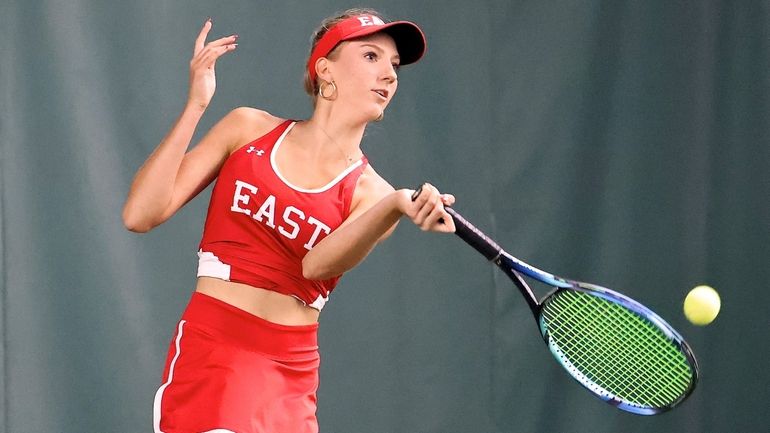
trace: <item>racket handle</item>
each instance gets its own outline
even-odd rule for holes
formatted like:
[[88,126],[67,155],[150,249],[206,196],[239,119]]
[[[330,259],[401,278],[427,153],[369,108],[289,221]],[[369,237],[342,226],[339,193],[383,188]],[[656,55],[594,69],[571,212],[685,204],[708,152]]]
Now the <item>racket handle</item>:
[[452,217],[456,228],[455,234],[475,249],[490,261],[496,260],[500,256],[502,249],[499,245],[452,208],[446,206],[445,209]]
[[[501,255],[502,249],[499,245],[452,208],[445,205],[445,209],[452,217],[455,224],[455,234],[475,249],[490,261],[497,259]],[[416,200],[422,190],[422,185],[412,195],[412,201]],[[438,221],[444,224],[443,218]]]

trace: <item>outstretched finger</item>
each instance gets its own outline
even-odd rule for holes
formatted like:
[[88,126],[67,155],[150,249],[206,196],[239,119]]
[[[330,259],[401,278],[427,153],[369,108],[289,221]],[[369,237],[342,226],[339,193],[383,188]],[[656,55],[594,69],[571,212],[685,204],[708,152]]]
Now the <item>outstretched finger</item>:
[[218,47],[206,47],[205,51],[201,53],[198,57],[198,64],[208,68],[208,69],[212,69],[219,58],[226,53],[234,50],[237,48],[237,44],[231,44]]
[[197,59],[204,63],[210,63],[213,55],[213,60],[214,60],[223,54],[236,48],[237,44],[238,35],[232,35],[230,36],[224,37],[208,43],[203,46],[199,51],[194,54],[193,59],[194,63]]
[[217,47],[221,46],[230,45],[237,42],[239,36],[236,34],[234,34],[229,36],[223,37],[212,41],[205,45],[207,47]]
[[194,48],[194,54],[199,53],[204,47],[206,38],[212,26],[212,22],[211,18],[207,18],[200,32],[195,41]]

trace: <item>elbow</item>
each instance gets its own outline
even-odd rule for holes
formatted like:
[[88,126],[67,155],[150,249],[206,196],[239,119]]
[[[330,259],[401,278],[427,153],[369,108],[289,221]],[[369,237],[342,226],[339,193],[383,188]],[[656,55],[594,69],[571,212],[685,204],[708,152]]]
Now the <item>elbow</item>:
[[309,266],[303,261],[302,270],[303,277],[308,280],[319,280],[323,279],[322,273],[317,269],[315,267]]
[[144,225],[133,225],[125,224],[126,229],[129,231],[140,234],[149,232],[152,228],[152,227]]
[[128,230],[135,233],[146,233],[150,231],[153,227],[155,226],[145,219],[141,218],[136,212],[132,212],[130,208],[126,207],[123,211],[122,215],[122,219],[124,227]]
[[124,218],[123,223],[125,228],[129,231],[136,233],[146,233],[150,231],[153,227],[151,225],[127,219]]
[[331,278],[339,274],[333,272],[332,270],[322,266],[313,260],[307,260],[307,256],[302,262],[302,273],[304,278],[310,280],[323,280]]

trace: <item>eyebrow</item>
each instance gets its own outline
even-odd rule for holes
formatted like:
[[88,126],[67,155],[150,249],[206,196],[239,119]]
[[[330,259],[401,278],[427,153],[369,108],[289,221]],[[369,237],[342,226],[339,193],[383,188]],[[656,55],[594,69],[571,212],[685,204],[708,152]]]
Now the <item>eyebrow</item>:
[[[376,45],[368,43],[364,43],[360,46],[363,47],[370,47],[376,50],[381,53],[384,53],[384,50],[380,47]],[[396,54],[394,56],[395,59],[400,61],[400,57],[398,53],[396,51]]]

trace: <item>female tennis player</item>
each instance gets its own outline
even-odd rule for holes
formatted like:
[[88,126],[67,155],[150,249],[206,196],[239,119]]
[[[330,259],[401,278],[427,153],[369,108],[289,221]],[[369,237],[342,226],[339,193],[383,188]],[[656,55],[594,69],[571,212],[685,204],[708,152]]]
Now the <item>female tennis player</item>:
[[408,21],[384,22],[375,11],[355,9],[325,20],[314,34],[304,83],[315,108],[309,120],[286,120],[254,108],[236,108],[218,122],[192,150],[187,150],[195,129],[215,93],[215,63],[237,47],[237,35],[206,42],[212,23],[207,19],[194,44],[188,100],[178,120],[136,174],[122,213],[127,229],[143,233],[164,222],[216,178],[200,245],[197,287],[174,333],[161,384],[154,401],[154,427],[156,432],[317,432],[316,403],[319,363],[317,336],[319,314],[342,274],[359,264],[378,243],[388,237],[404,214],[425,231],[454,232],[454,226],[444,207],[455,200],[427,183],[418,199],[412,203],[410,189],[396,190],[373,170],[360,148],[367,123],[381,119],[397,88],[398,66],[417,62],[425,52],[425,38],[419,27]]

